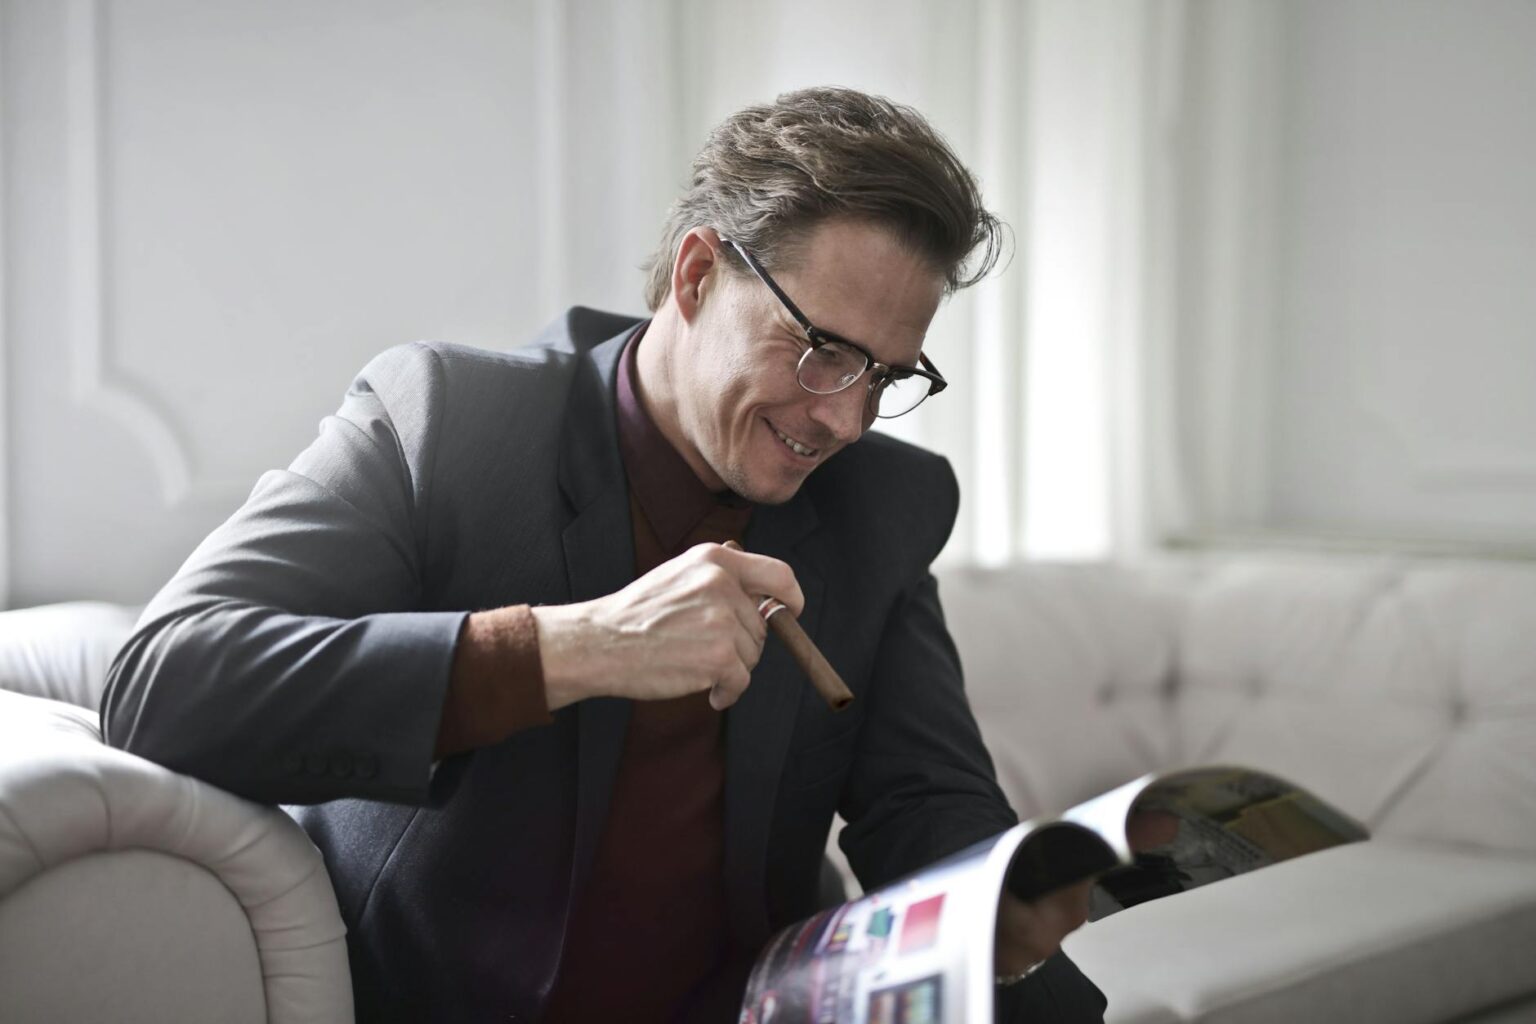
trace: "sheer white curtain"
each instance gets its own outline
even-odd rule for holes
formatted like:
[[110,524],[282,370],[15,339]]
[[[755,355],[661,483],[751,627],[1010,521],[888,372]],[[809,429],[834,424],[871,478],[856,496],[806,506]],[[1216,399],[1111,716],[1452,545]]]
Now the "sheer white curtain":
[[565,5],[551,0],[542,5],[549,94],[543,102],[551,212],[543,234],[550,237],[548,294],[635,307],[639,277],[631,262],[652,246],[665,204],[684,177],[687,160],[709,126],[738,107],[805,84],[844,83],[884,94],[922,109],[980,175],[989,204],[1014,228],[1014,256],[1006,268],[940,310],[927,350],[955,384],[947,394],[884,429],[947,454],[961,479],[964,508],[946,559],[995,564],[1021,558],[1130,558],[1189,522],[1197,478],[1178,458],[1180,361],[1172,343],[1188,304],[1180,274],[1181,196],[1191,38],[1200,44],[1215,9],[1181,0],[983,0],[939,5],[923,0],[793,0],[771,4],[695,0]]

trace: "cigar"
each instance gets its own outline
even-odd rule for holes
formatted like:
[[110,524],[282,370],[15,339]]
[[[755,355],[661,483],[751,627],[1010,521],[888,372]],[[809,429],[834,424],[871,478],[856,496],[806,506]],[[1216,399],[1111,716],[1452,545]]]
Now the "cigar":
[[[759,602],[758,611],[772,631],[786,647],[794,659],[832,711],[838,712],[847,708],[854,698],[853,694],[784,604],[771,597],[764,596]],[[733,541],[727,541],[725,546],[735,550],[743,549]]]

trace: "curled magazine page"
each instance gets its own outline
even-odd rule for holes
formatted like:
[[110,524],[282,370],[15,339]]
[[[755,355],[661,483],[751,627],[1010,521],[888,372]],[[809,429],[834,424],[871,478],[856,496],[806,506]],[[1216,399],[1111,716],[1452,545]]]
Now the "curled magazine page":
[[1151,782],[1139,791],[1125,819],[1125,831],[1143,833],[1129,864],[1104,874],[1095,890],[1091,910],[1092,919],[1156,898],[1181,892],[1322,849],[1369,838],[1365,827],[1301,788],[1265,773],[1230,767],[1211,767],[1176,773]]
[[749,979],[738,1024],[957,1024],[993,1019],[995,940],[1000,903],[1007,893],[1027,901],[1088,878],[1097,878],[1090,895],[1089,920],[1317,850],[1369,838],[1361,824],[1300,788],[1263,772],[1223,766],[1144,776],[1053,817],[1033,819],[976,844],[906,878],[779,932],[760,955]]
[[1022,838],[1006,870],[1006,888],[1020,899],[1033,900],[1046,893],[1131,861],[1132,855],[1125,824],[1137,797],[1155,780],[1149,774],[1065,811],[1059,818],[1036,818],[1021,825]]
[[991,965],[997,899],[1007,862],[1025,826],[1019,826],[940,861],[922,871],[844,905],[820,913],[777,934],[761,954],[750,976],[738,1024],[949,1024],[988,1019],[992,999],[990,970],[978,971],[976,964]]

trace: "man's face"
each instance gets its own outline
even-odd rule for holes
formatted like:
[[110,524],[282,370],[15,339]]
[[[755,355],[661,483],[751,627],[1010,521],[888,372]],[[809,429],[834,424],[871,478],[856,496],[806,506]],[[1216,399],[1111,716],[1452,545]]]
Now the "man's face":
[[[716,265],[674,369],[679,420],[686,438],[709,473],[705,483],[730,489],[756,503],[777,504],[790,500],[813,469],[862,435],[871,423],[867,400],[868,373],[842,392],[825,396],[808,393],[797,383],[796,366],[809,344],[802,330],[769,289],[753,275]],[[795,265],[773,269],[774,279],[814,325],[864,346],[878,361],[892,365],[916,365],[926,332],[943,294],[944,277],[882,229],[851,221],[828,221],[818,226],[805,240]]]

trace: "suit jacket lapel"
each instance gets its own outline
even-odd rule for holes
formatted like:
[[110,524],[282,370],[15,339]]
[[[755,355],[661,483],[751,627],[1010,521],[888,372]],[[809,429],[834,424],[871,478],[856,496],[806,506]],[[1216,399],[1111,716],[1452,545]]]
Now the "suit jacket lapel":
[[[729,913],[739,939],[753,950],[767,940],[769,927],[765,897],[766,861],[769,835],[777,792],[799,704],[808,683],[782,643],[770,637],[745,695],[726,715],[725,862]],[[781,559],[792,567],[807,601],[799,622],[814,639],[823,607],[824,582],[821,572],[797,546],[818,524],[814,505],[804,489],[784,506],[755,508],[745,540],[747,550]]]
[[[560,484],[576,514],[562,535],[572,603],[588,600],[618,591],[633,578],[635,561],[627,486],[618,447],[614,403],[614,375],[622,347],[632,332],[627,332],[579,355],[561,443]],[[593,698],[574,706],[578,732],[577,812],[571,885],[573,895],[584,885],[591,868],[608,807],[622,751],[630,703],[616,698]]]

